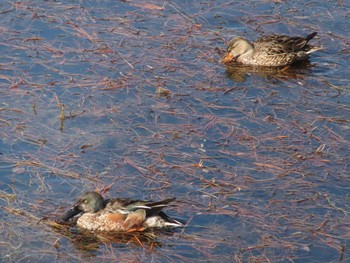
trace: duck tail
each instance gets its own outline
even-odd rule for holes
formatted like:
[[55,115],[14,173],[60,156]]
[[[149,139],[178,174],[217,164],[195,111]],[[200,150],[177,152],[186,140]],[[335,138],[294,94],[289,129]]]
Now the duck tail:
[[184,225],[183,223],[175,219],[170,217],[162,211],[157,215],[160,216],[165,222],[165,226],[174,227],[183,227]]
[[317,34],[317,32],[314,32],[310,34],[305,38],[308,43],[311,39],[313,39]]
[[317,35],[317,32],[314,32],[310,34],[305,38],[306,43],[305,41],[305,50],[304,50],[307,55],[314,52],[322,49],[322,47],[313,46],[311,45],[307,45],[307,43]]
[[319,50],[322,50],[322,47],[317,47],[313,46],[305,53],[308,54],[309,54]]

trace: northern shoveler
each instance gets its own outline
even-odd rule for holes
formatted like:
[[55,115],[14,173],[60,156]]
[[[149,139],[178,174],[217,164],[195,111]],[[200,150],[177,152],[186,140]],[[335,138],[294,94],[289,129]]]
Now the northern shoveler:
[[318,32],[314,32],[305,37],[292,37],[285,35],[272,35],[260,37],[259,39],[252,43],[246,39],[241,37],[234,37],[229,43],[226,54],[222,62],[226,63],[234,61],[247,65],[256,66],[266,66],[273,67],[286,66],[294,63],[295,62],[306,60],[311,53],[321,49],[320,47],[315,47],[308,44],[308,43]]
[[65,222],[79,213],[84,213],[77,219],[77,226],[92,231],[142,231],[148,228],[177,227],[184,225],[180,222],[171,218],[161,211],[164,208],[171,202],[175,200],[175,198],[171,198],[156,202],[125,199],[104,199],[98,192],[87,192],[80,198],[78,200],[75,205],[64,214],[61,219]]

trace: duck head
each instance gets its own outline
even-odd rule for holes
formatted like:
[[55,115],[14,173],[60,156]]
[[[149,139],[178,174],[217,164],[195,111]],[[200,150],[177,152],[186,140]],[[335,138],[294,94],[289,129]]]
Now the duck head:
[[64,213],[64,215],[60,218],[65,222],[67,221],[71,218],[80,213],[95,213],[104,208],[104,206],[105,202],[103,198],[99,193],[95,192],[87,192],[81,197],[79,199],[74,205],[74,206]]
[[226,54],[223,59],[223,62],[226,63],[233,61],[236,61],[239,56],[246,54],[249,52],[253,52],[254,48],[253,44],[244,38],[240,37],[234,37],[229,43]]

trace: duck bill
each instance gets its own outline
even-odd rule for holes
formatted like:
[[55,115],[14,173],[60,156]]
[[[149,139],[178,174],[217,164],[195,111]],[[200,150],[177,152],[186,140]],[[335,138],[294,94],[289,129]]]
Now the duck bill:
[[61,218],[61,220],[65,222],[69,220],[69,219],[82,212],[83,211],[79,208],[79,204],[77,204],[75,205],[71,208],[65,212]]
[[231,53],[227,53],[224,57],[223,59],[223,63],[228,63],[232,61],[233,61],[234,58],[232,54]]

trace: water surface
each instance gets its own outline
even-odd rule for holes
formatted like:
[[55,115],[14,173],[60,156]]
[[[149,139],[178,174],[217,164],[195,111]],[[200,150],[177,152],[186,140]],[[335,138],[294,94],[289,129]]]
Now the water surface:
[[[1,261],[8,262],[96,262],[150,262],[277,262],[335,262],[348,260],[349,233],[349,115],[349,4],[344,1],[329,2],[279,1],[109,1],[26,1],[0,4],[1,23],[0,32],[0,167]],[[185,228],[172,231],[156,231],[138,236],[131,235],[101,236],[83,234],[73,227],[58,230],[50,225],[83,191],[106,190],[106,196],[154,199],[177,196],[176,206],[167,209],[168,213],[187,223]],[[297,67],[285,74],[273,72],[258,72],[226,67],[219,62],[231,37],[238,35],[254,40],[262,34],[276,33],[305,36],[315,30],[319,33],[312,43],[324,49],[313,54],[308,65]]]

